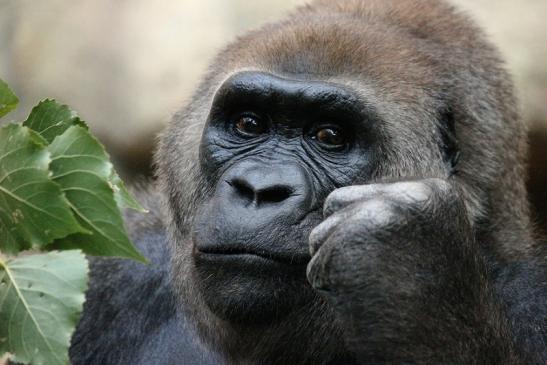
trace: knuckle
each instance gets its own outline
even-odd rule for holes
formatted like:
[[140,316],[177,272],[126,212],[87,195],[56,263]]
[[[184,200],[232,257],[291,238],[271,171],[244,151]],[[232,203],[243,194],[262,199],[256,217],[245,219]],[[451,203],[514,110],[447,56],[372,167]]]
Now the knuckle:
[[399,184],[394,187],[393,194],[396,201],[398,196],[401,203],[416,204],[420,205],[424,208],[440,200],[450,200],[457,195],[455,195],[455,190],[451,183],[445,180],[438,178],[431,178],[422,180],[405,182]]
[[329,215],[359,200],[365,199],[370,196],[374,188],[370,185],[357,185],[353,186],[350,186],[339,188],[330,193],[325,202],[324,207],[324,211],[325,215]]
[[348,202],[348,195],[346,191],[347,188],[342,188],[334,190],[332,193],[330,193],[325,202],[325,212],[332,214],[334,212],[338,210],[344,206],[344,202]]
[[356,213],[354,217],[353,223],[369,230],[388,224],[395,218],[395,213],[393,209],[393,205],[386,199],[381,198],[378,198],[367,201],[362,206]]
[[343,218],[339,216],[333,216],[328,218],[313,229],[310,234],[309,237],[310,252],[312,255],[319,250],[324,241],[328,239],[336,229],[340,223]]
[[400,183],[394,186],[392,192],[393,192],[392,196],[397,200],[408,203],[420,202],[424,202],[430,199],[433,191],[430,185],[423,181],[410,181]]
[[318,251],[321,246],[323,242],[324,233],[323,232],[320,227],[316,227],[318,228],[313,229],[309,237],[309,247],[310,253],[312,256]]
[[327,217],[331,215],[338,210],[336,206],[338,201],[335,196],[331,193],[326,199],[324,205],[323,213],[325,217]]
[[424,185],[428,187],[431,191],[433,193],[450,194],[452,193],[454,189],[451,183],[448,181],[444,179],[436,178],[431,178],[424,181]]

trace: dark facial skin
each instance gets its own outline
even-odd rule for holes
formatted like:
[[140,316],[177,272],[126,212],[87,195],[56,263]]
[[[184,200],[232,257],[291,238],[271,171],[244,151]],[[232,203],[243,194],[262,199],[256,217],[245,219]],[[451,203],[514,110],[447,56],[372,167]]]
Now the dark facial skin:
[[335,189],[367,176],[375,162],[374,120],[372,111],[367,109],[354,92],[335,84],[286,78],[258,72],[240,72],[227,79],[216,93],[200,146],[200,165],[207,175],[216,181],[213,193],[199,210],[193,228],[193,256],[204,298],[211,310],[225,320],[274,322],[298,306],[307,305],[316,297],[305,277],[306,266],[310,259],[308,244],[309,233],[322,219],[322,204],[326,196]]

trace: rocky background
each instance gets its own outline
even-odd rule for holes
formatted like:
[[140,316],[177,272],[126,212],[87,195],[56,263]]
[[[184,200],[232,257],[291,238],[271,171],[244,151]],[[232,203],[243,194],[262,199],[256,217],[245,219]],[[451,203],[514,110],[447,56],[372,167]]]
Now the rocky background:
[[[188,98],[211,58],[222,46],[243,32],[280,17],[303,0],[164,0],[157,2],[142,0],[0,0],[0,76],[13,87],[22,100],[20,111],[10,116],[15,119],[23,118],[34,104],[44,97],[53,97],[76,108],[106,145],[126,178],[151,174],[150,158],[157,133],[173,114]],[[480,23],[503,52],[515,77],[524,117],[531,127],[530,190],[538,225],[547,228],[547,22],[543,21],[547,13],[547,0],[453,0]]]

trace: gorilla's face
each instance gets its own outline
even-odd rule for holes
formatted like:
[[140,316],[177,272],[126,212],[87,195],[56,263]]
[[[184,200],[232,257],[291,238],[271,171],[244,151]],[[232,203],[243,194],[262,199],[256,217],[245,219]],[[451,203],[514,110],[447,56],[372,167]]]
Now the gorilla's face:
[[322,204],[326,196],[336,188],[367,179],[374,167],[377,136],[374,113],[350,89],[332,83],[286,78],[258,72],[240,72],[229,78],[217,90],[201,140],[199,161],[201,173],[213,187],[197,210],[192,229],[192,264],[195,270],[196,285],[208,307],[221,318],[236,321],[264,322],[277,318],[317,298],[306,280],[305,271],[309,260],[308,237],[311,230],[322,218]]

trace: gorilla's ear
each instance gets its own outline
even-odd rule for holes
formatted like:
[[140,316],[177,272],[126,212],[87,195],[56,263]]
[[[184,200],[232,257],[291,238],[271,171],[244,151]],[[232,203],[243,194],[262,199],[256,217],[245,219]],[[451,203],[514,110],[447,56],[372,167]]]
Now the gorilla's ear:
[[443,155],[443,159],[447,165],[450,171],[450,176],[456,173],[458,161],[459,161],[460,153],[455,127],[455,118],[453,110],[450,107],[441,112],[439,127],[440,135],[441,139],[440,143],[440,147]]

